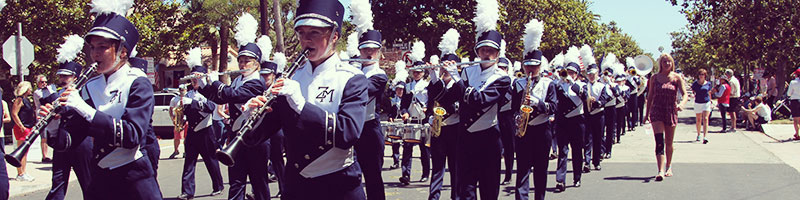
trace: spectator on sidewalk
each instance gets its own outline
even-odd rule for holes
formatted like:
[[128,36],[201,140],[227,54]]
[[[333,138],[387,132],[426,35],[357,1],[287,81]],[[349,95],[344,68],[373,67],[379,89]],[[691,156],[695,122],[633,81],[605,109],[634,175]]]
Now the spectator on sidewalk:
[[719,131],[719,133],[723,133],[727,132],[727,125],[726,114],[730,105],[730,96],[731,88],[725,75],[722,75],[718,80],[719,82],[717,88],[715,88],[713,92],[715,97],[717,101],[718,108],[722,119],[722,130]]
[[763,97],[759,96],[752,101],[757,105],[750,109],[744,109],[744,114],[745,114],[750,125],[748,129],[750,131],[760,131],[760,125],[768,123],[771,119],[771,110],[763,101]]
[[765,101],[768,106],[770,106],[770,108],[774,108],[774,104],[776,100],[778,97],[778,92],[777,83],[774,75],[771,71],[767,71],[764,76],[765,81],[767,86],[766,91],[767,97]]
[[732,125],[728,132],[736,132],[737,124],[737,115],[736,115],[739,110],[741,106],[741,101],[739,98],[741,95],[741,85],[738,79],[734,75],[734,71],[731,69],[726,69],[725,73],[729,80],[729,85],[731,89],[730,96],[730,108],[726,111],[730,114]]
[[793,117],[793,125],[795,129],[795,134],[793,138],[795,140],[800,140],[800,69],[798,69],[793,73],[794,79],[790,83],[787,90],[787,96],[789,97],[792,119]]
[[[184,122],[182,129],[177,127],[173,129],[174,135],[173,142],[174,140],[174,151],[169,157],[169,159],[174,159],[180,154],[179,147],[181,143],[181,139],[185,138],[186,130],[188,126],[188,122],[184,120],[178,120]],[[175,109],[181,106],[181,99],[185,96],[187,92],[187,88],[184,86],[179,86],[179,95],[172,98],[170,102],[169,114],[172,120],[176,117],[184,117],[182,116],[176,116]]]
[[[36,122],[33,104],[29,100],[31,97],[33,92],[30,82],[25,81],[16,86],[14,93],[15,97],[11,113],[12,118],[15,124],[13,131],[18,146],[21,146],[31,132],[32,128]],[[21,181],[32,181],[35,179],[24,172],[26,172],[26,168],[27,154],[21,160],[21,166],[17,168],[18,176],[17,174],[16,180]]]
[[[688,94],[685,90],[685,83],[682,76],[674,72],[674,59],[668,54],[662,54],[658,59],[660,68],[659,73],[652,76],[649,83],[650,92],[647,97],[647,104],[646,115],[652,124],[655,138],[655,153],[658,166],[658,173],[656,177],[656,181],[661,181],[665,176],[670,178],[673,174],[671,167],[673,151],[673,142],[676,126],[678,122],[677,118],[677,114],[685,104],[688,99]],[[682,100],[678,104],[678,94],[682,94]]]
[[[56,86],[53,84],[49,84],[46,76],[41,74],[36,76],[36,84],[38,89],[34,90],[33,97],[34,107],[38,114],[38,110],[42,104],[41,103],[41,98],[47,97],[56,92]],[[46,137],[40,137],[41,142],[42,158],[42,163],[49,163],[53,160],[47,156],[48,147]]]
[[[706,136],[708,131],[708,124],[710,112],[712,109],[712,105],[710,100],[711,90],[712,88],[711,83],[706,80],[707,75],[707,71],[704,69],[700,69],[697,76],[697,80],[692,84],[691,88],[695,95],[694,109],[696,116],[697,141],[699,142],[701,138],[700,134],[702,133],[702,137],[704,145],[709,142]],[[702,132],[700,131],[702,126]]]

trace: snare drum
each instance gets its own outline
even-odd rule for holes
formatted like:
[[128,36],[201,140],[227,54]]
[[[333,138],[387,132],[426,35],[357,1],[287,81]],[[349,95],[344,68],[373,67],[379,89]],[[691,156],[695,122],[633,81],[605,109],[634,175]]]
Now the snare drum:
[[393,139],[402,139],[403,136],[402,136],[404,124],[401,122],[390,122],[390,123],[388,127],[388,133],[387,137]]
[[423,141],[423,134],[424,126],[420,124],[406,124],[403,128],[403,141],[409,143],[422,143]]

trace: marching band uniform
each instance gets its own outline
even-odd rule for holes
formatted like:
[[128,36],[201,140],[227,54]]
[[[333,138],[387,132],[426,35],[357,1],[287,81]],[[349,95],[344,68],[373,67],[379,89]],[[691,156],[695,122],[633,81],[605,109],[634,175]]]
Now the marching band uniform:
[[[395,96],[391,99],[392,105],[392,110],[390,110],[389,117],[391,119],[395,119],[400,117],[401,113],[401,99],[403,98],[395,93]],[[393,163],[390,169],[394,169],[399,168],[400,164],[400,147],[403,145],[399,142],[395,142],[393,141],[391,146],[392,148],[392,155]],[[399,89],[403,90],[402,94],[405,94],[405,82],[398,82],[395,86],[395,90]]]
[[[601,168],[600,164],[603,157],[605,141],[603,128],[605,123],[605,109],[604,105],[613,94],[606,84],[599,81],[600,77],[598,77],[593,81],[587,79],[587,90],[591,96],[597,100],[591,106],[592,110],[588,110],[586,114],[586,141],[584,158],[585,156],[584,172],[586,172],[585,168],[588,168],[589,164],[593,164],[596,170],[600,170]],[[600,75],[597,64],[594,64],[589,66],[587,73]]]
[[[563,191],[566,188],[564,184],[567,170],[567,155],[571,149],[567,145],[571,146],[572,150],[572,157],[573,181],[575,187],[579,187],[582,173],[581,167],[583,162],[583,151],[582,151],[584,139],[585,125],[583,102],[586,98],[585,88],[585,84],[569,77],[565,80],[561,81],[557,91],[558,102],[556,118],[558,137],[557,141],[559,148],[557,173],[556,174],[557,190]],[[580,72],[580,66],[574,61],[567,61],[566,69],[571,70],[577,73]],[[566,60],[570,60],[570,53],[567,53]]]
[[[524,136],[516,138],[517,170],[515,199],[527,200],[529,195],[529,178],[532,170],[533,171],[534,193],[534,199],[540,200],[544,199],[546,190],[549,159],[549,153],[552,141],[550,115],[555,113],[558,100],[556,93],[557,84],[551,79],[537,74],[533,77],[516,79],[512,85],[511,92],[513,97],[511,106],[516,114],[521,114],[519,109],[526,100],[525,93],[530,90],[529,96],[532,98],[530,104],[533,108],[529,121],[520,123],[526,123],[527,128]],[[541,63],[542,52],[538,50],[533,50],[525,55],[524,65],[531,66],[538,66],[541,70]],[[533,81],[530,86],[533,88],[528,88],[529,81]]]
[[612,68],[608,67],[606,70],[610,76],[606,76],[600,77],[604,82],[610,91],[612,96],[606,102],[604,106],[605,132],[605,144],[603,150],[605,160],[611,158],[612,149],[615,140],[617,112],[616,107],[619,96],[621,95],[616,83],[612,80],[611,80],[614,73]]
[[[160,155],[160,148],[158,143],[158,139],[156,135],[152,126],[152,119],[149,127],[148,125],[148,132],[145,145],[142,149],[147,156],[150,160],[154,172],[154,176],[157,181],[157,175],[158,163]],[[143,59],[137,57],[129,58],[129,62],[133,68],[142,70],[142,72],[147,73],[147,61]]]
[[[639,87],[641,82],[640,78],[637,74],[633,73],[627,77],[627,85],[630,89],[630,94],[627,102],[626,109],[629,113],[629,117],[627,121],[628,125],[628,131],[634,131],[636,126],[638,126],[637,122],[639,117],[638,112],[638,105],[639,93],[640,89]],[[629,66],[629,71],[637,69],[633,66]]]
[[[282,194],[283,199],[366,199],[361,182],[361,169],[354,156],[354,147],[362,132],[366,115],[366,106],[369,100],[367,87],[370,83],[360,70],[340,60],[338,55],[334,54],[315,66],[310,62],[301,63],[291,80],[285,79],[283,88],[278,92],[278,96],[272,104],[273,111],[266,114],[261,123],[258,127],[257,133],[269,135],[281,129],[285,132],[287,161],[285,190]],[[340,33],[345,8],[338,1],[316,0],[301,0],[296,11],[295,28],[307,26],[333,29],[332,34]]]
[[[84,200],[89,198],[89,186],[92,175],[90,170],[92,169],[92,140],[84,135],[76,135],[71,138],[61,136],[69,134],[66,130],[59,128],[57,120],[52,127],[49,126],[47,131],[53,133],[48,135],[47,144],[53,148],[52,186],[46,198],[44,199],[64,199],[68,187],[70,171],[74,170],[80,184]],[[70,61],[60,65],[59,69],[57,72],[58,76],[65,75],[71,75],[77,77],[80,73],[82,68],[80,64]],[[66,88],[60,88],[55,92],[39,100],[44,104],[50,104],[58,99],[60,95]]]
[[[452,80],[446,83],[438,78],[438,73],[433,72],[430,77],[436,77],[427,88],[428,94],[432,96],[428,100],[427,105],[434,105],[438,102],[440,107],[444,109],[445,113],[442,117],[442,125],[438,136],[434,135],[431,136],[431,155],[433,166],[433,172],[430,183],[429,200],[439,200],[444,183],[445,167],[445,161],[450,174],[451,199],[458,199],[458,173],[457,160],[458,150],[457,146],[460,126],[458,111],[458,99],[461,97],[452,94],[457,91],[449,90],[456,82]],[[461,60],[458,56],[452,53],[448,53],[442,56],[442,61],[453,61],[457,62]],[[434,107],[426,111],[427,115],[432,119],[434,118]]]
[[[406,85],[406,90],[401,101],[401,113],[410,115],[407,123],[415,123],[420,124],[427,122],[424,110],[427,108],[428,92],[426,89],[430,83],[422,77],[420,80],[415,80],[411,79]],[[416,143],[412,143],[404,141],[403,144],[402,162],[401,166],[402,170],[402,175],[399,182],[407,186],[410,182],[410,178],[412,166],[412,162],[413,146],[419,146],[420,152],[420,158],[422,165],[422,174],[420,182],[424,182],[428,179],[430,171],[430,153],[428,147],[424,144]],[[413,66],[425,65],[425,63],[421,61],[416,61]],[[424,138],[421,138],[424,142]]]
[[[154,176],[153,166],[142,150],[148,137],[154,103],[152,86],[143,71],[132,68],[127,62],[113,73],[96,76],[90,79],[80,93],[71,94],[65,103],[75,111],[73,115],[62,115],[60,126],[66,132],[59,136],[68,140],[85,136],[93,138],[92,178],[89,188],[89,199],[108,199],[120,197],[134,199],[161,199],[161,194]],[[124,46],[129,56],[139,38],[138,32],[132,23],[117,13],[100,11],[92,28],[86,36],[91,42],[91,37],[102,37],[119,41],[118,54]]]
[[[367,198],[380,200],[385,199],[385,194],[382,176],[381,175],[385,142],[383,133],[380,126],[380,119],[379,115],[376,111],[380,106],[379,102],[383,97],[385,88],[389,78],[379,66],[377,61],[374,64],[362,67],[361,70],[368,80],[367,92],[369,97],[367,105],[365,122],[361,136],[355,145],[355,151],[358,162],[364,174]],[[367,48],[381,48],[381,33],[375,30],[370,30],[360,35],[358,49]]]
[[[246,186],[248,177],[253,188],[253,192],[256,199],[265,199],[269,198],[269,190],[266,171],[267,167],[269,151],[268,141],[264,140],[250,145],[244,146],[240,153],[234,156],[235,165],[228,167],[228,175],[230,187],[228,197],[230,199],[244,199]],[[232,81],[230,87],[215,79],[218,78],[213,73],[209,75],[207,83],[201,79],[199,92],[209,100],[217,104],[228,104],[230,112],[231,119],[237,119],[242,115],[241,106],[251,98],[262,94],[266,89],[266,85],[258,72],[253,72],[248,75],[243,74]],[[254,43],[248,43],[240,47],[239,56],[248,56],[254,58],[259,61],[261,57],[261,49]],[[234,126],[225,127],[230,141],[236,135]]]
[[[218,147],[216,135],[211,127],[212,123],[212,114],[217,106],[195,90],[194,88],[186,93],[185,97],[181,98],[184,106],[184,111],[188,124],[186,138],[184,142],[185,150],[185,158],[183,168],[181,194],[178,198],[185,199],[194,197],[195,191],[195,168],[198,155],[203,157],[203,161],[211,178],[213,192],[212,196],[221,194],[224,188],[218,160],[214,154]],[[198,72],[203,74],[207,73],[206,67],[199,66],[192,66],[192,73]]]
[[[481,199],[495,199],[499,196],[500,163],[501,151],[500,131],[497,124],[497,117],[500,102],[508,91],[510,84],[510,77],[495,64],[485,69],[479,64],[463,68],[459,76],[454,68],[447,69],[456,83],[449,90],[455,90],[454,96],[458,98],[459,108],[458,112],[459,120],[463,125],[460,129],[461,133],[458,140],[459,158],[471,158],[458,160],[458,197],[465,199],[473,199],[477,198],[476,190],[480,185]],[[499,50],[502,38],[501,34],[495,30],[490,30],[479,34],[475,51],[484,46],[494,48]],[[446,105],[453,102],[439,102]]]
[[616,112],[617,112],[616,117],[616,143],[620,143],[621,135],[624,135],[626,130],[625,130],[627,113],[626,104],[628,97],[630,93],[630,88],[623,83],[625,79],[624,75],[620,74],[616,76],[616,81],[618,82],[617,86],[619,89],[620,94],[617,99]]
[[[510,181],[513,168],[515,148],[514,135],[516,133],[515,114],[516,109],[512,109],[511,102],[511,91],[510,91],[504,95],[506,97],[501,102],[498,117],[498,123],[500,130],[502,147],[502,154],[504,158],[505,175],[501,184],[506,185]],[[511,64],[507,58],[502,57],[498,59],[498,66],[508,69]]]

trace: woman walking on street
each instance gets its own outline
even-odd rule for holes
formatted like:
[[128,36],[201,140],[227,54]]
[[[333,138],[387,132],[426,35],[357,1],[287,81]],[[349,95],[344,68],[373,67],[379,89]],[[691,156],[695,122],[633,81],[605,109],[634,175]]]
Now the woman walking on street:
[[[709,143],[706,137],[708,131],[708,125],[710,113],[712,109],[712,105],[710,99],[711,89],[712,87],[710,82],[706,81],[707,73],[706,69],[700,69],[697,76],[697,80],[692,84],[691,88],[695,95],[694,109],[696,116],[697,141],[699,142],[701,139],[701,132],[702,134],[703,144]],[[700,131],[702,126],[702,132]]]
[[795,129],[795,134],[793,137],[794,140],[800,140],[800,69],[797,69],[793,74],[795,78],[791,81],[787,90],[787,95],[789,98],[792,118],[793,120],[793,125]]
[[[13,106],[11,111],[11,115],[15,125],[13,128],[13,134],[15,137],[18,146],[24,143],[27,137],[31,132],[31,128],[35,125],[36,121],[33,105],[29,99],[32,95],[33,91],[30,82],[25,81],[16,86],[14,93],[16,97],[13,101]],[[21,162],[21,166],[17,168],[18,174],[16,178],[17,181],[25,181],[29,182],[34,181],[34,178],[27,174],[26,171],[27,156],[23,156]]]
[[[656,177],[656,181],[662,181],[665,176],[668,177],[672,176],[672,171],[671,167],[673,151],[673,142],[675,130],[677,123],[677,114],[682,108],[688,99],[688,94],[684,88],[684,79],[678,74],[673,72],[674,68],[674,60],[669,54],[662,54],[658,60],[660,64],[660,69],[659,73],[652,76],[649,83],[650,92],[647,97],[647,102],[646,115],[652,124],[655,138],[655,151],[658,168],[658,173]],[[680,103],[677,103],[679,93],[683,95]]]

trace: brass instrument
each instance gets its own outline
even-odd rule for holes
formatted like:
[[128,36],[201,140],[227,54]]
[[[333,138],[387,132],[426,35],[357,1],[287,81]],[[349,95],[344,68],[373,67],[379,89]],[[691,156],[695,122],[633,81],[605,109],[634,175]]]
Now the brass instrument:
[[[5,157],[6,162],[16,167],[20,167],[22,158],[26,155],[29,149],[33,143],[41,134],[41,130],[45,128],[54,118],[58,113],[56,112],[60,110],[61,104],[56,102],[51,110],[47,115],[39,119],[36,123],[32,128],[32,133],[30,133],[23,143],[18,146],[14,151],[9,154],[6,154]],[[76,90],[72,92],[79,92],[88,81],[91,76],[96,70],[97,64],[91,64],[90,67],[82,71],[80,75],[77,79],[72,85],[75,86]]]
[[[208,74],[204,74],[198,75],[193,74],[185,76],[181,78],[180,77],[180,82],[184,82],[189,81],[192,79],[199,78],[203,78],[208,76]],[[243,69],[242,70],[228,71],[220,73],[218,74],[221,75],[236,74],[240,74],[251,70]]]
[[525,91],[522,97],[523,103],[520,108],[521,114],[518,116],[520,121],[518,121],[517,128],[517,136],[521,138],[525,135],[528,125],[529,119],[530,121],[530,116],[533,112],[535,108],[531,105],[529,100],[526,99],[530,94],[535,86],[533,82],[533,76],[528,76]]
[[184,113],[184,107],[183,98],[185,98],[185,92],[180,92],[182,93],[179,100],[180,100],[179,105],[174,108],[172,108],[173,113],[173,117],[172,120],[174,125],[174,129],[175,133],[179,133],[183,131],[184,129],[185,122]]
[[[408,69],[409,70],[413,70],[432,69],[448,66],[443,63],[439,63],[441,64],[431,65],[415,66]],[[475,64],[479,64],[495,62],[498,60],[494,59],[496,60],[485,60],[468,62],[464,62],[453,64],[456,66],[471,65]]]
[[648,74],[652,71],[654,64],[654,63],[651,57],[644,55],[639,55],[634,58],[635,67],[636,71],[635,71],[638,75],[643,76],[647,75]]
[[241,128],[237,131],[235,136],[231,142],[221,149],[217,150],[215,154],[220,162],[228,166],[232,166],[235,164],[233,158],[245,143],[244,139],[244,135],[251,132],[255,129],[270,106],[270,102],[279,96],[270,92],[275,84],[274,82],[281,78],[288,79],[292,77],[298,68],[302,66],[310,49],[304,49],[298,56],[291,67],[286,67],[281,74],[280,78],[274,79],[272,84],[263,92],[262,96],[265,96],[266,100],[263,106],[259,107],[252,111],[250,116],[242,124]]
[[433,137],[438,137],[441,133],[441,127],[444,125],[443,122],[444,115],[448,113],[446,111],[443,107],[442,108],[438,102],[435,102],[433,110],[434,118],[431,125],[431,135],[433,135]]
[[349,59],[341,59],[341,61],[346,62],[377,62],[380,60],[376,59],[365,59],[355,58],[351,58]]
[[558,71],[559,76],[563,79],[565,79],[568,75],[568,70],[565,68],[560,68]]

